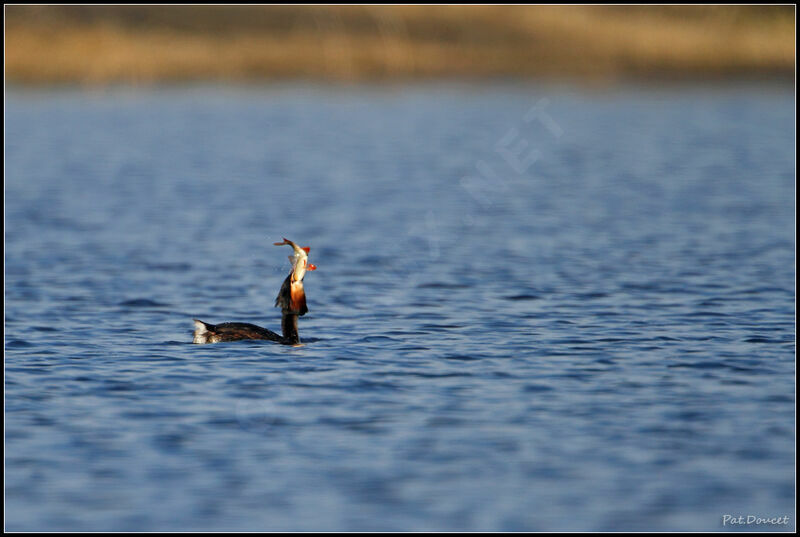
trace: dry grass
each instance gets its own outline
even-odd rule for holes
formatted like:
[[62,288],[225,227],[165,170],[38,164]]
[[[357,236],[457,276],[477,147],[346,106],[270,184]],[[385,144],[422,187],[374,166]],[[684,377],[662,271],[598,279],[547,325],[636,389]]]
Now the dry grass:
[[493,6],[47,6],[6,6],[5,65],[7,80],[24,83],[141,83],[196,80],[250,80],[288,78],[315,78],[340,80],[448,77],[526,76],[611,78],[618,77],[663,77],[773,76],[794,80],[795,15],[793,6],[754,7],[738,6],[693,7]]

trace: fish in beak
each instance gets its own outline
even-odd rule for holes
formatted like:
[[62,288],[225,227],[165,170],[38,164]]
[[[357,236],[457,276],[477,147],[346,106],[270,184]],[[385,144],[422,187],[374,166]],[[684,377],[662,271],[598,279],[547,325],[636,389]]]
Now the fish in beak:
[[290,245],[293,249],[293,254],[289,256],[289,259],[292,264],[292,281],[297,282],[302,281],[306,271],[312,271],[317,269],[316,266],[308,262],[308,255],[310,251],[310,247],[301,247],[286,238],[283,238],[283,242],[278,242],[272,243],[277,246]]
[[276,306],[281,306],[284,312],[288,312],[298,315],[304,315],[308,310],[302,281],[306,271],[311,271],[316,270],[316,266],[308,262],[309,247],[301,247],[284,237],[282,242],[277,242],[273,244],[277,246],[288,245],[293,248],[293,254],[288,257],[292,265],[292,271],[286,279],[276,300]]

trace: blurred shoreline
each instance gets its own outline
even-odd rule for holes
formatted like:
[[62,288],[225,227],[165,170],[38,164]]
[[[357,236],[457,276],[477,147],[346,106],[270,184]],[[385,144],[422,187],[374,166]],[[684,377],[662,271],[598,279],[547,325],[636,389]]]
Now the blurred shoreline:
[[25,85],[76,84],[88,85],[199,82],[254,82],[300,80],[339,81],[398,81],[413,80],[532,78],[597,82],[621,80],[760,79],[795,82],[795,6],[173,6],[10,6],[5,6],[5,81]]

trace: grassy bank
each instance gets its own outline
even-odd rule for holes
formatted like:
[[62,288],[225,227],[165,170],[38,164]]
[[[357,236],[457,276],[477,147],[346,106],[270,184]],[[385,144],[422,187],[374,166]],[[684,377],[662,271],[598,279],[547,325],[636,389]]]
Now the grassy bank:
[[568,6],[29,6],[5,6],[5,72],[8,81],[19,83],[143,83],[206,80],[322,79],[345,80],[456,77],[538,77],[611,79],[621,77],[657,78],[772,77],[794,80],[795,15],[793,6],[752,7],[744,6],[658,6],[654,7]]

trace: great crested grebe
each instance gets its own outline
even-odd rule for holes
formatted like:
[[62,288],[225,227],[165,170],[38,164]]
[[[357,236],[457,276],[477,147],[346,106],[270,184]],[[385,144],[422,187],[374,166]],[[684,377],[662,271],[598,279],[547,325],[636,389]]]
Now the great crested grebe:
[[293,269],[283,282],[275,302],[275,307],[281,307],[282,315],[281,327],[282,335],[276,333],[264,328],[248,323],[230,322],[213,325],[194,318],[195,327],[193,342],[197,344],[214,343],[226,341],[253,340],[269,340],[289,345],[300,344],[297,326],[297,318],[308,312],[303,285],[303,281],[306,271],[316,270],[316,266],[308,262],[308,254],[311,248],[298,246],[293,242],[284,238],[282,242],[275,242],[276,246],[289,245],[293,248],[293,254],[289,256]]

